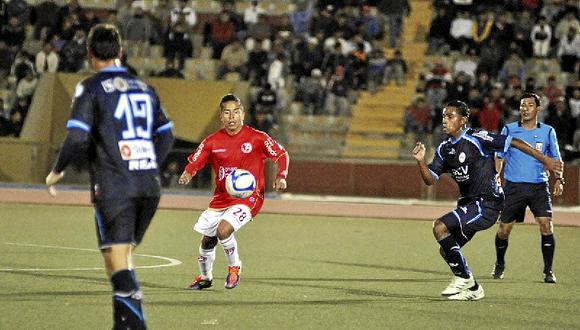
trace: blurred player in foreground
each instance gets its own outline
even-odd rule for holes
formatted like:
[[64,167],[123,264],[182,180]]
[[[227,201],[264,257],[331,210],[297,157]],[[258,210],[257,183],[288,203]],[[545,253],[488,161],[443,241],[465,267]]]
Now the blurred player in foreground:
[[[497,169],[499,173],[505,162],[504,177],[504,189],[506,197],[505,206],[501,216],[497,234],[495,240],[496,253],[497,259],[491,274],[494,279],[503,279],[505,267],[505,256],[508,246],[508,239],[515,222],[524,222],[526,206],[529,206],[540,228],[541,238],[541,247],[544,263],[544,283],[556,283],[556,278],[552,269],[552,265],[555,248],[555,239],[553,234],[552,213],[552,204],[546,171],[540,162],[516,149],[510,147],[506,154],[498,153]],[[561,159],[555,130],[550,126],[538,121],[538,113],[541,109],[539,96],[532,93],[527,93],[522,96],[520,103],[520,121],[508,124],[503,129],[501,134],[516,137],[524,141],[545,155],[558,160]],[[563,192],[565,182],[561,172],[557,172],[553,190],[554,196],[560,196]]]
[[66,166],[80,155],[87,155],[90,167],[92,201],[94,205],[98,244],[104,258],[106,270],[113,288],[114,329],[146,329],[146,324],[142,307],[142,294],[133,268],[132,255],[134,249],[141,241],[157,208],[160,197],[159,166],[166,157],[173,143],[172,123],[168,121],[155,91],[136,77],[129,75],[123,67],[117,66],[121,53],[121,41],[119,31],[112,25],[101,24],[92,28],[88,37],[88,58],[92,67],[97,73],[76,85],[71,116],[67,123],[68,132],[53,169],[47,177],[46,182],[51,195],[57,194],[54,185],[63,178]]
[[443,132],[450,137],[440,144],[430,166],[425,163],[425,146],[419,141],[412,151],[412,155],[416,159],[424,184],[434,185],[443,173],[449,173],[459,186],[460,194],[456,209],[435,220],[433,224],[433,234],[440,246],[440,252],[455,276],[449,285],[441,294],[452,300],[477,300],[485,297],[483,288],[475,280],[460,249],[478,232],[491,227],[497,220],[503,207],[504,197],[502,187],[498,184],[493,152],[505,152],[511,146],[531,155],[542,162],[546,169],[558,171],[562,170],[562,162],[545,156],[519,139],[490,133],[486,131],[467,128],[470,110],[467,105],[460,101],[451,101],[443,110]]
[[[188,158],[189,162],[179,180],[179,184],[188,184],[194,175],[208,163],[212,165],[216,179],[216,189],[208,208],[199,217],[193,229],[203,235],[199,249],[198,263],[201,272],[187,288],[194,290],[200,290],[211,287],[213,277],[212,270],[215,257],[215,248],[218,242],[222,245],[229,267],[225,285],[228,290],[236,287],[239,281],[242,264],[238,252],[237,243],[234,233],[256,216],[263,205],[265,188],[264,165],[265,159],[269,158],[278,164],[277,175],[274,184],[275,190],[283,190],[287,188],[286,178],[288,173],[289,157],[285,149],[265,133],[243,124],[245,111],[240,99],[231,94],[227,94],[220,100],[220,119],[224,127],[208,136]],[[237,168],[250,171],[256,179],[256,191],[247,199],[236,199],[228,194],[225,187],[225,177]]]

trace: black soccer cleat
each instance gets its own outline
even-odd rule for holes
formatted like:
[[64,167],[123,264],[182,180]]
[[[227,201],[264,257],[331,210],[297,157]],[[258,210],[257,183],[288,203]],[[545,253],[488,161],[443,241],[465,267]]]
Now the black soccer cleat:
[[495,263],[492,271],[491,275],[493,279],[503,279],[504,275],[505,268],[505,264],[501,264]]
[[551,270],[545,273],[544,274],[544,281],[545,283],[549,283],[553,284],[557,283],[557,280],[555,274]]

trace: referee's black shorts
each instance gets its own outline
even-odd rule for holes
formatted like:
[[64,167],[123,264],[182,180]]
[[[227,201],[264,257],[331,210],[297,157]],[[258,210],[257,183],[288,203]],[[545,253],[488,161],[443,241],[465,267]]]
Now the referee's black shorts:
[[528,206],[535,217],[552,217],[552,203],[549,189],[548,182],[542,183],[517,183],[506,180],[504,187],[505,199],[505,207],[501,214],[500,219],[501,223],[509,223],[514,221],[519,222],[523,222],[525,217],[525,211]]
[[122,244],[128,244],[137,245],[141,242],[150,223],[156,211],[160,198],[158,197],[138,197],[135,198],[99,200],[95,201],[95,219],[96,223],[97,237],[100,249],[105,249],[113,245]]

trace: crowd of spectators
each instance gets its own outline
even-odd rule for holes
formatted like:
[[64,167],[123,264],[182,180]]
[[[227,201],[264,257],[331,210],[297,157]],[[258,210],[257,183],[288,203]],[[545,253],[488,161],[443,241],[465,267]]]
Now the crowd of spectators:
[[[17,110],[30,103],[30,94],[17,94],[17,90],[28,90],[44,72],[79,72],[87,69],[86,54],[86,37],[91,27],[100,22],[115,24],[123,34],[125,55],[123,63],[136,73],[184,79],[187,59],[200,55],[201,48],[209,50],[211,60],[215,61],[215,76],[209,79],[239,79],[248,81],[259,90],[270,88],[276,95],[276,106],[259,109],[273,125],[278,123],[282,109],[292,102],[303,103],[303,113],[314,115],[335,115],[348,116],[357,91],[368,88],[374,93],[380,86],[393,81],[398,85],[405,84],[406,64],[400,51],[391,59],[386,58],[378,41],[385,37],[392,48],[399,46],[403,17],[411,12],[408,0],[342,1],[291,0],[291,12],[281,15],[268,15],[265,1],[251,1],[249,7],[239,11],[234,0],[220,0],[217,14],[201,15],[195,10],[195,2],[187,0],[118,0],[116,9],[83,8],[78,0],[43,0],[33,7],[25,0],[0,0],[0,89],[11,91],[10,96],[3,100],[4,107],[1,134],[18,136],[27,111]],[[131,66],[132,59],[153,57],[151,45],[161,49],[166,67],[156,72],[144,72]]]
[[442,139],[440,113],[445,102],[454,99],[465,100],[471,108],[471,127],[480,127],[492,132],[500,132],[504,124],[519,119],[519,98],[523,92],[534,92],[541,96],[543,110],[540,114],[540,120],[554,127],[557,133],[561,149],[566,159],[578,158],[580,147],[580,113],[579,102],[580,90],[579,69],[580,47],[580,27],[578,19],[578,2],[574,0],[554,0],[536,1],[532,0],[488,1],[483,2],[469,1],[435,0],[433,4],[437,14],[432,20],[428,34],[428,54],[432,56],[432,64],[424,70],[417,88],[420,97],[409,107],[406,117],[406,131],[415,134],[433,133],[433,146],[437,146]]

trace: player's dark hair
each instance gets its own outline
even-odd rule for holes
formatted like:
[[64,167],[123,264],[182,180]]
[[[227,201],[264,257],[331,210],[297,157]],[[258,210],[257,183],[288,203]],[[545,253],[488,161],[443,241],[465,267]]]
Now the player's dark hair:
[[521,96],[520,101],[527,98],[533,98],[535,102],[536,106],[540,106],[541,105],[540,98],[537,94],[529,92],[526,92]]
[[112,60],[118,58],[121,50],[121,37],[119,31],[114,25],[108,24],[97,24],[90,30],[87,41],[87,48],[93,56],[102,61]]
[[235,102],[239,104],[241,110],[244,111],[244,109],[241,100],[236,96],[233,94],[229,93],[222,97],[222,98],[219,105],[220,109],[220,111],[223,110],[223,105],[227,102]]
[[445,107],[445,108],[452,107],[456,108],[459,114],[464,117],[469,117],[470,113],[470,109],[466,103],[458,100],[454,100],[449,102],[448,102]]

